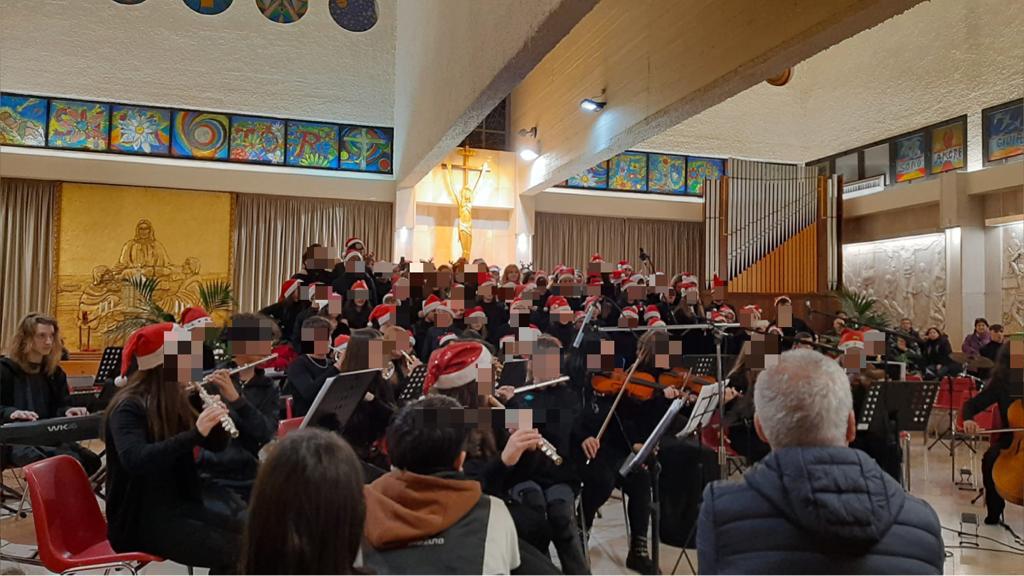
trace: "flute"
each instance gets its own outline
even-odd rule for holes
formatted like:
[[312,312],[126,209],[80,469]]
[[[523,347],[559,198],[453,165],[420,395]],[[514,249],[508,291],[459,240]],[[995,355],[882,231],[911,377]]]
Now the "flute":
[[563,458],[558,454],[555,447],[548,440],[541,436],[540,440],[539,449],[543,454],[551,459],[556,466],[560,466],[563,462]]
[[[219,402],[214,396],[205,390],[204,385],[209,383],[212,379],[212,374],[205,377],[199,382],[192,382],[190,385],[194,391],[198,394],[202,402],[204,410]],[[276,352],[255,362],[251,363],[231,369],[227,374],[234,375],[264,363],[277,357]],[[239,435],[239,431],[229,416],[226,414],[220,418],[220,423],[223,429],[229,434],[231,438],[237,438]]]
[[519,393],[533,390],[550,386],[567,381],[571,378],[568,376],[562,376],[552,380],[521,386],[514,389],[514,393],[518,394]]

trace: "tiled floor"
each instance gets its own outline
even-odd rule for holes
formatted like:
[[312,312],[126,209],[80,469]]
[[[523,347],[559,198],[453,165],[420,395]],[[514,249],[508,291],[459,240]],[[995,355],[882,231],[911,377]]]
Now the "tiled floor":
[[[952,482],[949,453],[940,446],[927,452],[921,442],[921,436],[917,436],[911,448],[912,474],[911,493],[926,499],[936,510],[944,527],[959,529],[961,512],[975,512],[981,519],[984,515],[983,501],[971,504],[977,492],[958,489]],[[616,574],[629,573],[624,567],[627,545],[621,502],[613,499],[605,505],[591,535],[590,553],[594,574]],[[1024,556],[1001,552],[953,548],[960,544],[959,536],[949,531],[943,531],[948,553],[945,569],[946,574],[1024,574]],[[0,539],[12,543],[4,547],[4,552],[18,555],[30,550],[35,538],[31,517],[22,519],[8,517],[0,521]],[[1024,508],[1008,504],[1005,520],[1019,533],[1024,535]],[[670,573],[679,555],[679,548],[661,546],[661,567],[664,574]],[[143,574],[174,574],[186,572],[182,566],[168,562],[149,566],[143,570]],[[980,525],[979,534],[1012,545],[1013,539],[1003,528]],[[968,450],[960,447],[957,456],[958,468],[969,463]],[[45,570],[39,567],[18,565],[26,574],[45,574]],[[677,574],[692,574],[685,557],[678,566]],[[981,540],[981,548],[1009,550],[990,541]],[[692,562],[696,565],[696,554],[690,550],[689,555]],[[9,563],[2,563],[0,573],[9,567]]]

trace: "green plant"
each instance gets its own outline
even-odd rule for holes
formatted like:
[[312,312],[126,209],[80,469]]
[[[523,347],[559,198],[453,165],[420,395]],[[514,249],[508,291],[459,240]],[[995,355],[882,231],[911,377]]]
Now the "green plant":
[[[123,281],[128,289],[124,307],[120,311],[121,319],[104,333],[108,343],[123,343],[136,330],[144,326],[164,322],[176,322],[174,314],[166,310],[155,300],[160,284],[159,279],[138,275],[123,279]],[[235,302],[229,281],[214,280],[199,285],[200,304],[210,314],[221,311],[231,312]]]
[[221,311],[228,312],[232,312],[235,302],[229,280],[213,280],[207,283],[200,284],[199,291],[201,304],[206,311],[210,314]]
[[889,324],[889,320],[886,314],[881,308],[877,299],[867,294],[841,286],[838,290],[834,291],[833,295],[839,302],[843,310],[851,319],[874,325],[880,325],[885,326]]

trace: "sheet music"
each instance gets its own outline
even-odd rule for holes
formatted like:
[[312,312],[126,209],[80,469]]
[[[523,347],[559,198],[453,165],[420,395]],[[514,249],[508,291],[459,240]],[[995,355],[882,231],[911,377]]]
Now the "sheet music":
[[728,380],[719,383],[703,386],[697,399],[686,426],[682,431],[676,434],[676,438],[684,438],[695,433],[699,427],[707,427],[712,416],[716,413],[718,405],[718,401],[721,388],[728,385]]

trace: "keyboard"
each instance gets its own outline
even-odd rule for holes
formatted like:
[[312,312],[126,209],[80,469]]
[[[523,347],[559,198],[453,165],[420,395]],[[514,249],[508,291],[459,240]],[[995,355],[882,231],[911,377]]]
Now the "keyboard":
[[21,445],[54,446],[63,443],[80,441],[99,438],[102,415],[97,413],[78,417],[63,417],[27,422],[15,422],[0,426],[0,444]]

